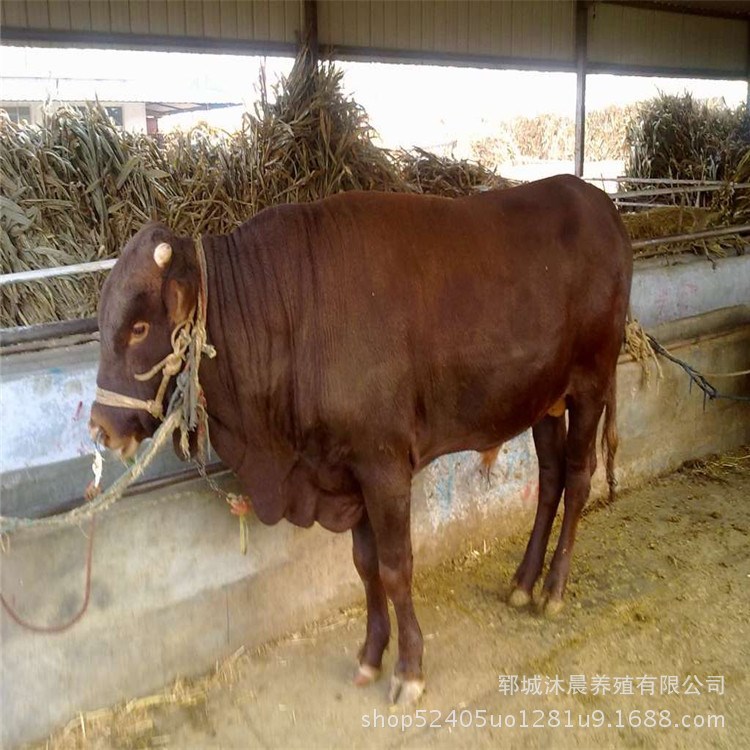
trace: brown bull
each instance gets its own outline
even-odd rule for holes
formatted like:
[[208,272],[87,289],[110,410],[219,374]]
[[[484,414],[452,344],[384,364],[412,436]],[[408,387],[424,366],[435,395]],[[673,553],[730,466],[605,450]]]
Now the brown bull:
[[[355,681],[361,685],[377,677],[390,633],[387,597],[393,601],[398,625],[398,657],[391,688],[391,700],[414,702],[423,690],[421,634],[411,596],[410,486],[414,474],[440,455],[461,450],[490,451],[531,426],[539,461],[539,500],[532,535],[513,582],[511,604],[526,605],[541,571],[552,524],[563,490],[565,509],[561,532],[540,597],[541,607],[552,613],[561,607],[578,519],[588,496],[596,459],[595,436],[604,409],[608,478],[613,486],[615,367],[622,340],[632,272],[632,254],[625,230],[607,195],[575,178],[565,176],[461,199],[374,193],[347,193],[306,205],[283,205],[264,211],[228,235],[203,237],[207,269],[207,329],[218,356],[202,363],[199,376],[206,395],[212,445],[241,481],[261,522],[273,524],[283,518],[305,527],[316,521],[331,531],[352,530],[354,561],[367,593],[367,630]],[[101,353],[98,386],[139,399],[154,399],[160,376],[143,383],[134,379],[171,351],[170,331],[192,314],[199,284],[195,244],[159,224],[148,224],[128,243],[104,287],[100,308]],[[128,456],[159,424],[147,411],[94,403],[90,424],[108,446]]]

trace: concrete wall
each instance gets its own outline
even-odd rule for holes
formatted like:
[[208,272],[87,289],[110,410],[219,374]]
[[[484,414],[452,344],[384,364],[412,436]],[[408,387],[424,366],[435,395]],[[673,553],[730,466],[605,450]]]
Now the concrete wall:
[[[283,521],[272,529],[251,521],[249,553],[244,557],[239,553],[237,523],[221,500],[196,481],[124,501],[98,519],[95,542],[91,604],[84,618],[71,630],[61,635],[36,635],[16,626],[3,612],[1,620],[2,738],[3,746],[39,737],[80,710],[89,710],[152,691],[178,676],[200,673],[243,644],[253,646],[297,627],[362,593],[351,561],[350,536],[295,528]],[[414,479],[413,490],[413,530],[417,565],[451,556],[465,540],[480,540],[530,524],[537,486],[536,463],[528,433],[508,443],[501,452],[489,484],[480,474],[477,454],[461,453],[439,459]],[[641,367],[625,360],[618,367],[618,407],[621,444],[618,460],[620,485],[626,487],[678,466],[684,460],[750,442],[750,404],[727,401],[710,402],[704,410],[700,393],[690,391],[683,371],[664,363],[664,377],[645,388]],[[87,526],[14,537],[11,552],[2,558],[2,591],[22,615],[36,623],[60,623],[77,610],[82,594]],[[750,350],[750,308],[673,323],[655,331],[674,353],[700,369],[718,371],[746,369]],[[750,376],[724,382],[736,392],[750,393]],[[310,587],[310,571],[315,570],[315,585]]]
[[[96,341],[85,343],[4,356],[0,368],[0,420],[2,424],[2,438],[0,442],[0,512],[7,515],[33,516],[80,496],[91,477],[92,446],[87,427],[90,407],[94,396],[99,347]],[[148,479],[182,470],[183,465],[172,451],[163,451],[155,460],[144,476]],[[109,483],[126,470],[115,458],[105,462],[104,484]]]
[[750,255],[723,258],[711,263],[699,256],[685,254],[666,259],[662,257],[642,260],[636,263],[631,292],[631,307],[633,314],[646,329],[670,321],[701,314],[718,308],[750,303]]

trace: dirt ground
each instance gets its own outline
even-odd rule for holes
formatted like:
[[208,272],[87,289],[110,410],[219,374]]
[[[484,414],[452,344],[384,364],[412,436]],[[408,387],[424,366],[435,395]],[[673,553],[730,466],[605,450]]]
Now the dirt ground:
[[[168,686],[162,694],[74,720],[40,747],[57,748],[376,748],[511,747],[518,748],[750,748],[750,449],[698,463],[640,489],[622,493],[613,506],[590,511],[582,521],[565,611],[554,620],[543,619],[532,610],[511,610],[502,597],[526,542],[526,534],[489,542],[440,567],[418,572],[415,582],[416,607],[425,638],[426,692],[416,713],[390,712],[387,700],[387,679],[394,660],[394,643],[386,654],[383,679],[361,690],[350,684],[365,621],[361,605],[253,653],[239,653],[205,679]],[[677,693],[667,694],[667,686],[676,682]]]

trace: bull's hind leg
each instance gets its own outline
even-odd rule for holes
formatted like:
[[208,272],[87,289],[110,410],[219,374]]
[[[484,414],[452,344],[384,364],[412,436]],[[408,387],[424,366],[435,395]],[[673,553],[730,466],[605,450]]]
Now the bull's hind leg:
[[554,417],[548,415],[535,425],[532,430],[539,466],[539,491],[538,502],[534,524],[524,556],[513,578],[509,602],[512,606],[521,607],[530,602],[534,586],[542,570],[550,533],[565,483],[565,445],[566,435],[565,416]]
[[386,593],[393,603],[398,626],[398,657],[391,683],[390,698],[392,702],[406,705],[415,703],[423,693],[424,683],[422,671],[423,639],[413,606],[411,586],[413,564],[410,531],[410,506],[411,470],[409,465],[393,461],[359,472],[359,479],[363,490],[366,506],[376,541],[379,574]]
[[364,513],[361,520],[352,530],[354,563],[364,585],[367,609],[367,625],[365,641],[359,653],[359,667],[354,679],[355,684],[359,686],[367,685],[379,677],[383,654],[390,637],[390,620],[385,589],[380,577],[376,541],[368,516]]
[[595,457],[595,442],[598,423],[604,407],[603,399],[589,396],[585,398],[569,398],[569,425],[566,443],[564,515],[558,542],[543,587],[540,606],[546,615],[555,616],[562,608],[564,594],[569,572],[576,531],[582,510],[589,496]]

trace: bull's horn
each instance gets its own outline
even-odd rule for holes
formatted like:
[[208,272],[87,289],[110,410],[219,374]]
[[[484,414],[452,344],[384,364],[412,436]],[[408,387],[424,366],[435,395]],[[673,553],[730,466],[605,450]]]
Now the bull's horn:
[[154,253],[154,262],[162,269],[166,267],[170,261],[172,254],[172,247],[167,243],[163,242],[156,246]]

